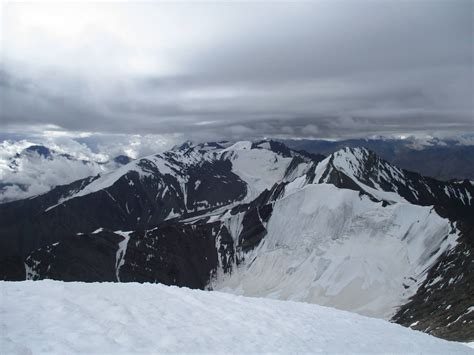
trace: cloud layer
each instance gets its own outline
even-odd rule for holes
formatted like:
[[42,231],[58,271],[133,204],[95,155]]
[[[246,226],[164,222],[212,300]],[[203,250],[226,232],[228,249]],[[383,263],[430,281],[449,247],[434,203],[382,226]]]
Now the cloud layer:
[[0,75],[1,122],[5,135],[79,132],[86,136],[97,133],[110,136],[134,135],[189,139],[200,140],[269,137],[347,137],[377,134],[399,134],[473,131],[473,57],[472,47],[473,5],[471,1],[419,1],[399,2],[352,1],[289,3],[173,3],[163,2],[63,4],[8,3],[3,5],[2,64]]
[[[19,139],[15,137],[1,141],[0,135],[0,203],[26,198],[49,191],[52,187],[70,183],[79,179],[100,174],[104,174],[118,168],[119,164],[114,162],[114,158],[120,155],[125,155],[131,158],[137,158],[157,153],[169,149],[182,140],[178,137],[157,135],[94,134],[70,136],[62,135],[55,135],[59,131],[48,131],[50,136],[38,135],[30,135],[28,139]],[[51,152],[51,156],[43,156],[27,149],[36,145],[47,147]]]

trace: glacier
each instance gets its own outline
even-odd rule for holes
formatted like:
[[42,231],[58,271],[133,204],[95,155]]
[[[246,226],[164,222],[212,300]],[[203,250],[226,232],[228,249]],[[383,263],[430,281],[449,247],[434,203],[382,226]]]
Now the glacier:
[[455,246],[458,235],[449,222],[435,213],[432,207],[400,203],[382,207],[382,202],[375,202],[353,190],[342,189],[326,184],[311,184],[295,191],[289,186],[289,193],[275,202],[272,215],[267,224],[267,234],[260,244],[245,256],[245,261],[229,274],[219,274],[212,283],[213,289],[250,296],[266,297],[315,303],[352,311],[365,315],[390,319],[399,305],[405,303],[416,291],[420,283],[424,281],[426,273],[441,254]]

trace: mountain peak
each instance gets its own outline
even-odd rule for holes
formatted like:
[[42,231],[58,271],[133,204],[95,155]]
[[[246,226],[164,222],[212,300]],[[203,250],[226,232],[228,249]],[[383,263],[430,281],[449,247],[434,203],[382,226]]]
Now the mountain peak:
[[315,170],[314,183],[331,183],[341,188],[345,188],[362,191],[376,199],[389,202],[406,202],[404,195],[400,193],[401,187],[407,184],[408,180],[403,171],[380,158],[373,152],[366,148],[358,147],[345,147],[332,154],[318,165]]
[[179,145],[176,145],[170,149],[173,151],[182,151],[186,150],[190,148],[194,145],[192,141],[188,140]]
[[295,154],[292,154],[292,150],[289,148],[283,143],[277,141],[271,140],[261,140],[263,141],[259,141],[252,144],[252,148],[254,148],[267,149],[279,154],[284,157],[291,157]]
[[[371,179],[370,174],[377,171],[381,173],[385,170],[390,170],[391,175],[395,176],[398,178],[403,178],[403,172],[377,156],[374,152],[362,147],[345,147],[332,154],[332,162],[334,166],[345,173],[349,176],[353,176],[359,179]],[[380,177],[378,173],[376,180],[379,180]]]
[[112,160],[116,163],[120,165],[125,165],[131,162],[133,159],[128,156],[124,155],[118,155]]
[[42,157],[46,158],[50,158],[52,154],[51,150],[48,148],[42,145],[32,145],[23,150],[23,152],[27,154],[35,153]]
[[368,149],[364,148],[345,147],[335,152],[315,167],[313,183],[329,183],[341,188],[357,190],[372,197],[377,200],[388,203],[401,202],[408,202],[423,205],[448,205],[450,210],[463,210],[465,206],[471,206],[473,193],[471,184],[458,184],[439,181],[425,177],[419,174],[401,169],[384,160]]

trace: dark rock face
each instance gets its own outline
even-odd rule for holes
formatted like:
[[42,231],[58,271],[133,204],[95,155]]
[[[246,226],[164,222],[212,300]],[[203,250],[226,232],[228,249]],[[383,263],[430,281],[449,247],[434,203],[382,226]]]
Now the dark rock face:
[[[93,193],[72,199],[52,208],[62,197],[67,196],[96,179],[89,178],[56,188],[48,193],[29,200],[23,200],[0,205],[0,257],[18,256],[23,257],[33,250],[62,240],[79,232],[89,233],[101,227],[113,230],[126,230],[143,229],[157,224],[166,219],[172,212],[184,214],[198,209],[203,210],[225,204],[242,198],[246,193],[246,185],[233,173],[229,162],[204,163],[189,170],[190,178],[183,186],[171,175],[163,175],[153,166],[143,160],[141,167],[152,175],[142,178],[134,171],[130,171],[123,175],[112,185]],[[183,195],[183,188],[187,193],[187,202]],[[196,181],[200,181],[200,185],[196,187]]]
[[[95,192],[68,200],[68,197],[95,181],[98,177],[85,178],[68,185],[58,186],[48,193],[33,198],[0,205],[0,262],[3,279],[17,280],[24,278],[25,272],[24,260],[33,252],[60,242],[58,252],[63,254],[70,238],[78,233],[89,233],[101,227],[111,230],[143,230],[159,224],[167,218],[200,212],[236,201],[244,197],[247,191],[246,185],[238,176],[231,172],[232,166],[229,161],[202,161],[186,166],[172,154],[167,154],[166,159],[176,171],[178,175],[163,174],[151,161],[144,159],[137,162],[138,167],[148,175],[141,177],[137,171],[128,171],[118,178],[116,182]],[[68,280],[72,277],[81,280],[77,273],[64,276]],[[179,176],[185,176],[184,181],[178,181]],[[97,247],[89,243],[90,248]],[[222,236],[224,244],[227,239]],[[61,262],[59,268],[65,266]],[[83,245],[85,239],[80,240]],[[102,276],[97,280],[103,280]]]
[[[256,208],[252,209],[244,215],[242,226],[243,224],[242,231],[239,236],[239,244],[243,252],[246,252],[256,247],[265,236],[267,232],[264,224],[268,219],[271,213],[272,205],[267,205],[260,208]],[[267,220],[262,218],[261,213],[265,217],[267,217]]]
[[231,171],[232,165],[230,161],[224,160],[225,161],[204,162],[199,166],[193,166],[188,170],[190,178],[187,184],[188,197],[186,207],[190,211],[197,211],[209,208],[213,206],[226,205],[231,202],[242,199],[247,192],[246,184],[236,175]]
[[463,240],[453,249],[447,252],[430,270],[427,278],[410,301],[399,309],[392,320],[397,323],[449,340],[462,341],[472,341],[474,337],[474,308],[473,304],[474,286],[474,246],[472,245],[474,229],[464,230]]
[[[218,266],[220,257],[233,250],[232,239],[229,240],[227,231],[219,223],[196,226],[192,225],[174,224],[164,225],[148,231],[129,232],[127,240],[122,234],[104,230],[100,230],[93,233],[76,235],[32,252],[25,260],[25,275],[31,279],[52,279],[68,281],[85,281],[157,282],[169,285],[176,285],[203,289]],[[219,251],[216,246],[217,239],[221,240]]]
[[[178,221],[169,221],[149,230],[140,230],[128,233],[128,241],[121,247],[125,239],[121,233],[104,230],[99,230],[92,233],[74,235],[57,242],[35,250],[25,258],[24,266],[18,274],[18,279],[28,278],[33,279],[54,279],[68,281],[86,281],[157,282],[169,285],[176,285],[204,289],[219,266],[225,272],[230,272],[237,259],[235,251],[244,247],[236,247],[227,227],[220,222],[209,223],[204,219],[191,224],[182,223]],[[269,218],[270,205],[249,208],[243,219],[251,219],[260,210],[264,220]],[[242,235],[242,240],[247,243],[246,236],[252,237],[250,226]],[[266,233],[265,228],[259,224],[259,232]],[[4,265],[8,267],[7,258]],[[123,265],[119,262],[123,257]]]
[[69,185],[56,187],[48,193],[31,199],[21,200],[3,204],[0,205],[0,259],[9,256],[22,258],[29,252],[33,250],[57,241],[58,236],[65,234],[70,235],[68,232],[69,228],[64,220],[56,220],[45,215],[44,210],[49,206],[53,205],[65,194],[69,191],[78,189],[93,181],[96,178],[92,177],[77,181]]
[[197,226],[177,224],[165,225],[149,231],[132,233],[128,244],[125,262],[120,271],[120,281],[152,282],[203,289],[207,284],[218,264],[219,255],[216,246],[216,240],[221,229],[220,223],[204,225]]
[[105,230],[97,233],[89,234],[75,235],[56,243],[37,249],[28,256],[25,261],[26,274],[27,278],[36,280],[41,279],[51,279],[69,281],[102,282],[109,281],[116,281],[115,268],[116,255],[118,243],[124,238],[119,235]]
[[3,280],[16,281],[20,281],[25,280],[26,276],[24,261],[24,258],[18,255],[13,255],[0,259],[0,279]]

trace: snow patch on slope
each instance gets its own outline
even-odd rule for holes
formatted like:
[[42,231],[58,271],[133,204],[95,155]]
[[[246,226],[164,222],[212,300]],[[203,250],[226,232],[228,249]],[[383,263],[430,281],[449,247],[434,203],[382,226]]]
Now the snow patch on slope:
[[276,183],[283,180],[287,168],[293,158],[284,157],[270,150],[264,149],[251,149],[252,143],[248,142],[239,142],[221,151],[220,154],[221,159],[229,159],[232,163],[232,171],[248,184],[248,193],[244,201],[249,201],[255,198],[266,189],[269,189]]

